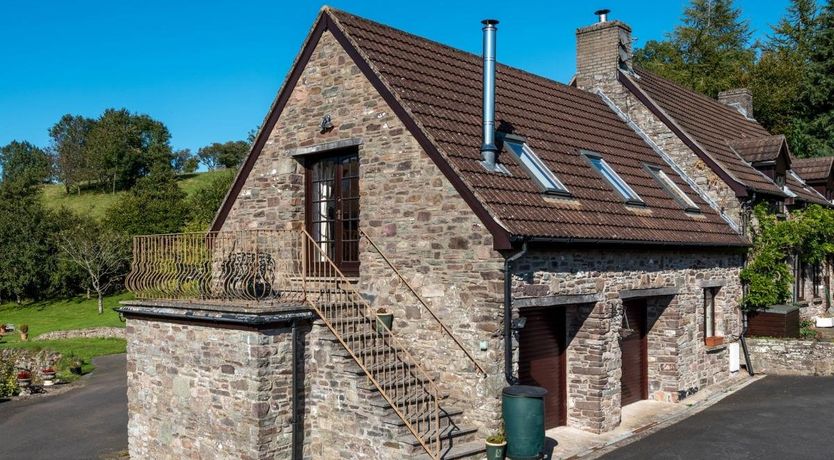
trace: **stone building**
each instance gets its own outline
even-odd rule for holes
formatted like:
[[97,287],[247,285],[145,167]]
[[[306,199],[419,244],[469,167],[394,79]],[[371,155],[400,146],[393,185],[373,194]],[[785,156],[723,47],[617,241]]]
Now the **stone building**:
[[[606,92],[589,92],[499,64],[495,69],[494,114],[490,109],[491,61],[340,11],[324,8],[309,34],[213,224],[212,234],[139,237],[135,240],[133,269],[127,283],[137,298],[120,309],[127,319],[130,453],[133,458],[210,457],[261,458],[462,458],[482,453],[484,437],[501,426],[500,391],[510,382],[546,387],[546,427],[568,425],[599,434],[619,425],[622,406],[644,399],[678,401],[732,375],[727,345],[739,338],[741,286],[738,277],[749,242],[740,233],[741,204],[735,199],[741,188],[689,170],[677,162],[678,145],[628,120]],[[775,197],[784,193],[763,175],[738,166]],[[382,311],[394,314],[391,328],[376,318]],[[485,23],[485,42],[495,31],[495,22]]]
[[[600,22],[577,30],[577,72],[572,82],[573,86],[598,94],[612,105],[622,117],[666,153],[675,165],[692,178],[742,234],[749,236],[755,220],[751,209],[759,203],[767,203],[774,212],[783,215],[812,203],[830,207],[831,202],[814,187],[805,182],[801,172],[793,170],[792,165],[798,161],[792,157],[784,136],[771,134],[754,119],[752,93],[746,89],[734,89],[720,93],[717,101],[633,65],[631,28],[619,20]],[[820,312],[823,304],[823,267],[807,267],[795,261],[792,265],[795,280],[793,301],[812,305],[801,310],[804,317],[812,317]]]

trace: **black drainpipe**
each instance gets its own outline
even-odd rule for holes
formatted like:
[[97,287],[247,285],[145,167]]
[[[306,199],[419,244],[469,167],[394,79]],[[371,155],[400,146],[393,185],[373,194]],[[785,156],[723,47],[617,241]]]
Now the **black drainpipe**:
[[520,251],[505,259],[504,270],[504,345],[505,377],[508,384],[513,385],[517,384],[518,380],[513,374],[512,345],[512,263],[527,253],[527,241],[525,240]]
[[[748,316],[746,311],[742,311],[742,315],[743,327],[739,339],[744,354],[746,369],[750,376],[754,376],[754,370],[753,370],[745,337],[748,331]],[[743,268],[747,268],[749,254],[745,254],[743,261]],[[749,287],[748,285],[743,285],[743,297],[747,295]],[[752,222],[750,222],[750,227],[752,227]],[[753,206],[751,202],[749,206]],[[748,215],[750,213],[744,213]],[[746,219],[744,220],[748,221],[750,220]]]
[[299,393],[299,360],[304,358],[298,356],[299,346],[298,347],[299,331],[298,320],[293,318],[292,325],[292,341],[291,345],[292,363],[292,415],[291,419],[292,429],[292,460],[301,460],[303,452],[302,440],[303,418],[299,413],[300,408]]

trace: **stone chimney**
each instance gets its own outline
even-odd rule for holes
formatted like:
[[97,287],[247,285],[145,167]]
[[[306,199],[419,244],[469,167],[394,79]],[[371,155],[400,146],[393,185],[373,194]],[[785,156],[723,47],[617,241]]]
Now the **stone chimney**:
[[607,10],[601,10],[600,21],[592,25],[578,29],[576,33],[577,43],[577,62],[576,87],[585,90],[590,90],[596,87],[600,87],[604,89],[613,83],[617,83],[617,73],[620,69],[631,73],[632,57],[631,28],[626,24],[617,20],[607,21]]
[[720,92],[718,96],[718,101],[735,109],[749,119],[753,119],[753,99],[751,91],[746,88],[738,88]]

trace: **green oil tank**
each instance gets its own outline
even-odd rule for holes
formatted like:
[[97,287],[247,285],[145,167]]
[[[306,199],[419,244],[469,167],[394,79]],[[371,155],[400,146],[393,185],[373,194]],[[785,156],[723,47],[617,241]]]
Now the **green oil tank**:
[[545,440],[544,415],[544,398],[547,393],[546,389],[540,387],[523,385],[513,385],[503,389],[502,396],[502,412],[507,443],[507,457],[512,460],[536,460],[542,458]]

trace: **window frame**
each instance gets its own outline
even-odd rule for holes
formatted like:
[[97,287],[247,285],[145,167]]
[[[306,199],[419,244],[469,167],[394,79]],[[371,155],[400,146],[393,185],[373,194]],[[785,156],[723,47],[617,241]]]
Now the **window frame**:
[[702,212],[700,208],[672,179],[660,166],[644,163],[644,166],[651,175],[682,208],[686,212],[699,214]]
[[[597,172],[625,201],[627,205],[647,207],[646,203],[640,196],[613,168],[600,153],[583,150],[580,152],[593,170]],[[600,161],[601,169],[596,166],[595,161]]]
[[[525,138],[518,136],[507,134],[502,137],[502,144],[514,157],[518,163],[527,174],[538,186],[543,193],[548,195],[565,196],[573,196],[565,185],[534,151]],[[532,164],[528,164],[522,155],[516,152],[513,145],[517,145]],[[556,186],[554,187],[547,185],[544,180],[546,180]],[[544,178],[539,178],[540,174]]]

